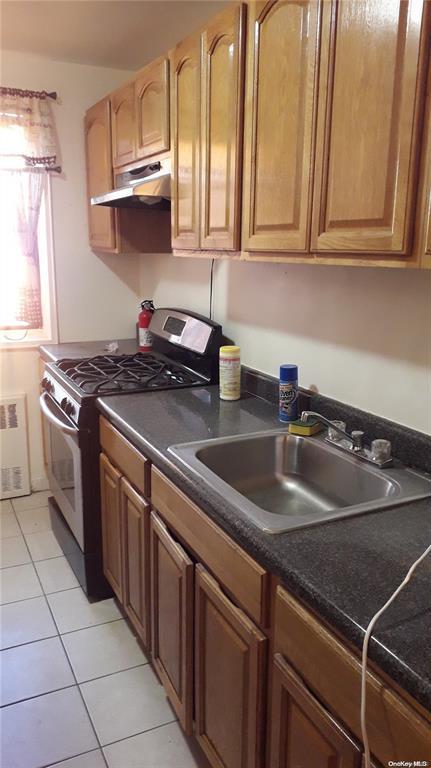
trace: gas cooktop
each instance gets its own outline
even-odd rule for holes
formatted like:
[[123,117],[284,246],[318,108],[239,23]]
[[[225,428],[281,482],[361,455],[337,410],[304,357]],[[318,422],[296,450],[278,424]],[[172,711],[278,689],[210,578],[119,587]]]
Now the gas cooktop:
[[157,353],[139,353],[132,355],[102,355],[78,360],[74,359],[63,359],[54,364],[62,372],[64,377],[74,383],[82,393],[89,395],[125,392],[139,392],[151,390],[192,386],[207,383],[207,379],[194,371]]

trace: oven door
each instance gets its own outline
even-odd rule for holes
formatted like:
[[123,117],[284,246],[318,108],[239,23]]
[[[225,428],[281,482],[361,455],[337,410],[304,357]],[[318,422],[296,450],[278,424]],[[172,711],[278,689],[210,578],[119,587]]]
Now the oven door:
[[49,394],[45,391],[40,397],[40,405],[43,416],[47,461],[47,472],[51,491],[67,523],[80,547],[84,552],[83,498],[81,452],[79,442],[79,429],[68,418]]

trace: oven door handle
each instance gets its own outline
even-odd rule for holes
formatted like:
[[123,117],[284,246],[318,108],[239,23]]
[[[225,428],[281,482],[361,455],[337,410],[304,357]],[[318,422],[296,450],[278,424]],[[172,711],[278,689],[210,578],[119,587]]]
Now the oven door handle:
[[62,432],[62,433],[75,436],[78,432],[78,428],[66,424],[61,420],[54,415],[51,410],[48,404],[50,401],[50,397],[46,392],[40,395],[39,400],[41,409],[46,418],[50,422]]

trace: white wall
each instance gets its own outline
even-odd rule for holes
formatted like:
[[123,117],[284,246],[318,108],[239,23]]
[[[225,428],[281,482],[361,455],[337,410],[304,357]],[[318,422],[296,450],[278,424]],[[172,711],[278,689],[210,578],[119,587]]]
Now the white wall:
[[[431,271],[290,265],[222,261],[215,263],[214,299],[214,317],[223,324],[224,331],[241,346],[243,363],[277,376],[279,363],[298,363],[301,386],[316,388],[321,393],[424,432],[431,434]],[[141,292],[154,298],[156,305],[186,306],[208,315],[210,262],[166,256],[150,256],[142,266]]]
[[[87,340],[128,337],[133,334],[139,296],[137,292],[140,257],[106,256],[95,255],[88,247],[83,120],[85,110],[108,92],[125,81],[129,75],[128,71],[66,63],[9,51],[3,51],[1,61],[1,83],[8,86],[58,92],[59,102],[53,105],[59,140],[63,173],[58,177],[52,174],[52,206],[59,328],[60,341]],[[0,352],[1,391],[10,394],[25,392],[28,397],[31,475],[33,487],[43,487],[46,482],[42,457],[40,421],[37,402],[38,390],[38,352],[33,350]]]

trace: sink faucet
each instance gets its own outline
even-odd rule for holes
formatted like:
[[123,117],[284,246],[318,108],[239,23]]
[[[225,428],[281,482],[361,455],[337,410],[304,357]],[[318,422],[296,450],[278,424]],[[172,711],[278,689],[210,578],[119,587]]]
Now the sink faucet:
[[301,415],[301,421],[306,424],[311,417],[326,425],[331,430],[335,431],[343,437],[351,442],[351,450],[358,452],[363,450],[363,440],[364,432],[360,430],[354,430],[350,434],[342,429],[319,413],[311,411],[303,411]]
[[328,427],[329,430],[336,432],[351,444],[347,446],[342,441],[338,442],[329,435],[325,438],[327,442],[344,451],[349,452],[353,452],[360,459],[376,465],[380,468],[388,467],[392,465],[391,450],[391,445],[389,441],[384,439],[377,439],[372,441],[371,450],[366,448],[363,441],[364,432],[360,430],[353,430],[350,434],[317,412],[311,411],[303,411],[301,415],[301,421],[306,424],[310,418],[314,418]]

